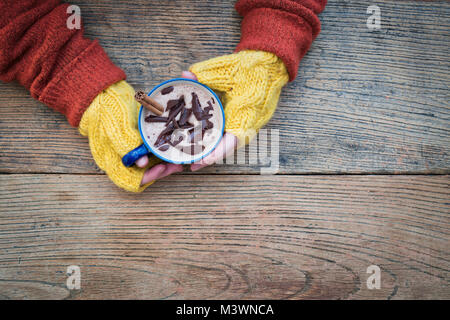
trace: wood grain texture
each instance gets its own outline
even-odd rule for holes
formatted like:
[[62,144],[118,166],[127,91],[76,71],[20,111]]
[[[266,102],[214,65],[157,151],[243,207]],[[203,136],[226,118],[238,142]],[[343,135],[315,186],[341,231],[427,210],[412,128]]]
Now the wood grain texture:
[[[450,2],[414,2],[376,1],[382,13],[382,29],[373,33],[366,28],[367,1],[331,1],[321,17],[323,30],[302,62],[298,78],[284,89],[279,109],[267,127],[280,130],[280,176],[253,175],[261,168],[246,166],[215,166],[195,175],[178,174],[160,182],[138,195],[120,191],[97,168],[91,157],[86,140],[59,115],[30,98],[24,89],[15,84],[0,84],[0,299],[132,299],[267,299],[450,299],[450,212],[449,161],[450,6]],[[163,80],[177,76],[192,63],[231,52],[238,41],[240,20],[233,8],[234,1],[210,1],[170,0],[146,1],[79,0],[88,36],[99,39],[113,60],[127,72],[129,82],[137,89],[147,90]],[[65,287],[69,265],[80,265],[82,275],[81,290],[70,291]],[[381,290],[368,290],[366,270],[371,264],[381,267]],[[414,175],[367,175],[371,173],[405,173]],[[342,173],[361,173],[366,175],[333,175]]]
[[[44,298],[95,299],[99,298],[194,299],[214,298],[219,299],[281,298],[286,299],[361,299],[450,298],[450,255],[449,176],[214,176],[192,176],[176,175],[159,183],[140,195],[129,194],[112,187],[106,177],[99,175],[0,175],[0,293],[2,298]],[[65,286],[68,265],[78,265],[81,269],[81,290],[69,292]],[[377,264],[381,269],[381,290],[368,290],[366,268]]]
[[[382,30],[373,32],[366,28],[368,2],[361,1],[331,1],[321,17],[323,30],[302,62],[298,78],[285,88],[277,111],[267,128],[280,129],[280,173],[449,173],[449,82],[450,52],[448,44],[450,37],[450,2],[414,2],[376,1],[382,12]],[[148,90],[160,81],[177,76],[193,62],[232,52],[239,39],[240,19],[233,9],[234,1],[191,1],[187,0],[167,1],[144,1],[79,0],[87,36],[98,38],[114,61],[126,71],[129,81],[137,89]],[[29,98],[25,90],[14,84],[0,84],[0,172],[9,173],[99,173],[91,157],[86,140],[67,124],[64,118]],[[247,166],[214,166],[203,173],[255,173],[260,169]]]

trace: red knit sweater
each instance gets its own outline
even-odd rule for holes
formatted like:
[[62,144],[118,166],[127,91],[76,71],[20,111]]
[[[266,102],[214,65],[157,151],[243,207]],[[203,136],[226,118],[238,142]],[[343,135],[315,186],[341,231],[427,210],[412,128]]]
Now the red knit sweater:
[[[0,80],[7,82],[16,80],[30,91],[33,97],[54,109],[66,115],[71,125],[78,126],[83,113],[97,95],[112,84],[125,78],[124,72],[112,63],[98,42],[83,38],[83,28],[69,30],[66,25],[69,15],[67,11],[68,4],[61,4],[59,0],[2,0],[0,4]],[[287,66],[291,81],[295,78],[300,61],[321,29],[317,16],[324,8],[327,0],[239,0],[236,4],[237,11],[243,16],[241,40],[236,50],[252,49],[272,52],[281,58]]]

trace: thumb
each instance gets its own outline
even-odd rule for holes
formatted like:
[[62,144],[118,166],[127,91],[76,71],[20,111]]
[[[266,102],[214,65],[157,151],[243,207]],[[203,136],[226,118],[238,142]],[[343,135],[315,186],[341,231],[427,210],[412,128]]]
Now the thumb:
[[198,80],[197,76],[193,73],[189,71],[183,71],[181,75],[182,78],[184,78],[198,81]]

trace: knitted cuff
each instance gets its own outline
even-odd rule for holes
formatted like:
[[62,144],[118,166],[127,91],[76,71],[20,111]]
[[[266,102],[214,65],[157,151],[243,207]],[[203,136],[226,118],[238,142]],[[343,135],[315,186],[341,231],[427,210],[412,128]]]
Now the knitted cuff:
[[293,1],[271,1],[263,0],[257,1],[253,0],[241,0],[236,4],[236,8],[239,13],[244,16],[241,27],[241,40],[236,49],[238,51],[249,49],[252,50],[259,50],[273,53],[283,60],[289,73],[290,82],[295,79],[300,61],[306,53],[315,37],[320,33],[320,22],[315,11],[321,8],[309,8]]
[[39,98],[40,101],[65,115],[71,125],[77,127],[84,112],[99,93],[113,84],[126,78],[125,73],[118,67],[114,65],[96,40],[94,41],[72,61],[66,65],[63,70],[59,71],[51,81],[45,88]]
[[147,168],[139,168],[135,166],[129,167],[125,167],[122,163],[122,156],[129,151],[139,146],[142,142],[137,126],[138,111],[140,106],[134,98],[134,89],[124,81],[120,81],[101,92],[92,102],[89,107],[83,115],[79,124],[79,132],[83,135],[89,137],[89,143],[92,155],[96,163],[100,169],[105,171],[109,178],[119,187],[132,192],[141,192],[153,182],[140,187],[145,172],[148,168],[160,162],[158,158],[154,157],[150,157]]

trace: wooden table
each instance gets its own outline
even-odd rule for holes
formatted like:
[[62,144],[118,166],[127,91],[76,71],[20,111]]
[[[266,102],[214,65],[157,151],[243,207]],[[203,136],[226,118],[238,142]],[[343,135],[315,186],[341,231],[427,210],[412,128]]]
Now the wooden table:
[[[323,30],[302,62],[298,78],[284,89],[278,110],[266,128],[280,130],[280,169],[277,175],[259,175],[259,166],[239,165],[216,165],[197,174],[186,172],[159,182],[139,195],[124,192],[114,186],[93,162],[86,140],[59,115],[32,99],[18,84],[0,84],[0,298],[112,299],[249,299],[253,298],[296,299],[406,299],[450,298],[449,275],[450,214],[449,169],[450,2],[400,1],[376,1],[381,10],[381,30],[371,31],[366,27],[368,1],[331,1],[321,17]],[[112,59],[127,72],[130,83],[137,89],[147,90],[165,79],[176,77],[193,62],[232,52],[239,39],[240,18],[233,9],[234,1],[146,1],[78,0],[88,36],[98,38]],[[69,290],[66,286],[67,266],[79,265],[81,273],[81,290]],[[367,267],[377,265],[381,272],[381,289],[367,289]]]

